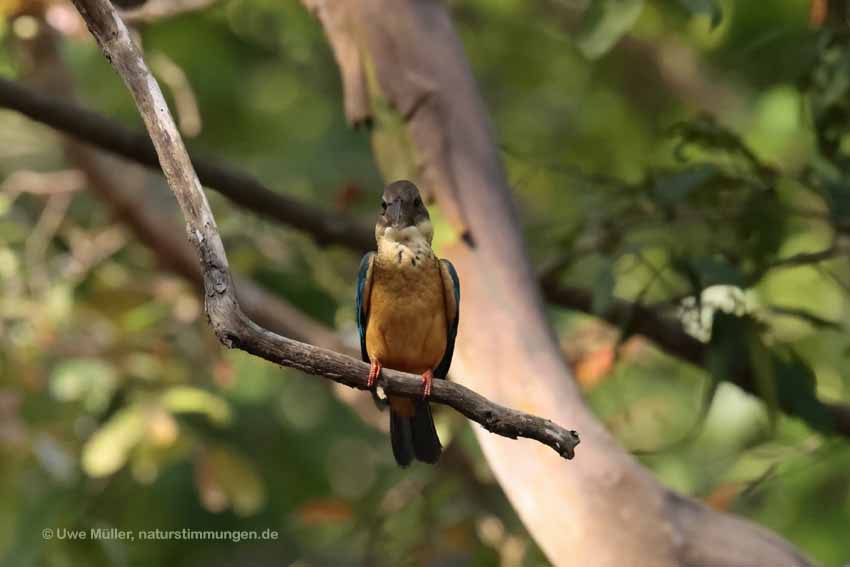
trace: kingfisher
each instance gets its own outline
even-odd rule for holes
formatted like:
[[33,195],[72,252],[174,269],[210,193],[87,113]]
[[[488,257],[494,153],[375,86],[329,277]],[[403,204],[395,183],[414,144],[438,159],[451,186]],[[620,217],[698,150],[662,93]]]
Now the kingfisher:
[[438,258],[432,249],[433,229],[428,211],[415,184],[405,179],[389,184],[383,192],[380,211],[375,227],[377,251],[368,252],[361,260],[356,291],[356,311],[362,359],[369,364],[368,387],[373,388],[383,368],[418,374],[422,377],[422,397],[417,399],[389,396],[391,446],[396,462],[406,468],[414,459],[428,463],[437,463],[443,449],[436,431],[428,399],[434,378],[445,379],[451,364],[459,320],[460,287],[457,272],[448,260]]

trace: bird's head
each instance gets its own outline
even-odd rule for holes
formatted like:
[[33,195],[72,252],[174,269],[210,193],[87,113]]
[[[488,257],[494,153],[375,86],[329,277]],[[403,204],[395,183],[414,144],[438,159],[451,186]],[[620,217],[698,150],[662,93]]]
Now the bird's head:
[[407,243],[423,238],[430,246],[433,236],[433,230],[428,212],[423,202],[418,189],[411,181],[401,180],[389,184],[385,189],[382,197],[381,210],[376,226],[376,238],[380,244],[382,238],[401,243]]

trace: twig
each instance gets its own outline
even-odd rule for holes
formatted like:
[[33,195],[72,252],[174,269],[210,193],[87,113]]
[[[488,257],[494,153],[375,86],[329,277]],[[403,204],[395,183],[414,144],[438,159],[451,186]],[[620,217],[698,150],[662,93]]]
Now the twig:
[[[271,190],[254,177],[213,159],[205,159],[192,152],[191,156],[201,183],[219,192],[235,203],[262,216],[276,220],[308,233],[320,244],[335,244],[363,253],[374,246],[374,237],[371,229],[343,214],[323,210]],[[83,141],[156,170],[160,167],[155,149],[146,135],[68,101],[43,94],[12,81],[0,77],[0,106],[15,110],[35,120],[67,133]]]
[[[126,27],[107,0],[73,0],[107,57],[130,90],[155,146],[163,170],[187,221],[187,232],[201,259],[205,293],[205,306],[212,328],[224,345],[240,349],[274,362],[360,389],[366,389],[368,365],[350,357],[282,337],[260,327],[243,313],[237,301],[223,245],[205,195],[159,87],[147,68]],[[563,457],[572,459],[579,435],[547,420],[495,404],[461,385],[445,381],[436,381],[432,393],[432,401],[450,406],[492,432],[510,438],[524,437],[537,440],[553,448]],[[381,385],[389,394],[413,397],[421,395],[421,379],[413,375],[387,370],[382,373]]]
[[181,132],[185,137],[193,138],[200,134],[202,127],[202,120],[197,100],[191,84],[183,69],[167,55],[161,52],[156,52],[151,58],[151,66],[157,74],[170,90],[174,101],[175,111]]
[[53,195],[76,192],[84,188],[85,177],[79,170],[71,169],[62,171],[50,172],[39,172],[27,170],[19,170],[9,175],[0,185],[0,191],[15,196],[21,193],[26,193],[36,195]]
[[29,286],[35,290],[43,291],[48,288],[49,279],[47,265],[45,256],[49,246],[64,220],[74,194],[70,191],[49,196],[40,216],[25,243],[25,253],[26,263],[30,269]]
[[153,23],[157,21],[174,17],[193,12],[205,10],[217,2],[217,0],[149,0],[141,6],[137,8],[122,11],[121,16],[125,22],[134,24],[139,23]]
[[816,266],[823,262],[844,256],[846,253],[842,248],[838,235],[833,238],[833,242],[825,249],[815,252],[807,252],[799,253],[783,258],[777,260],[764,266],[748,277],[748,285],[752,285],[761,280],[770,272],[777,269],[791,268],[805,266]]
[[832,244],[826,249],[816,252],[812,252],[800,253],[784,258],[778,260],[769,266],[769,270],[782,267],[796,267],[814,264],[842,256],[844,254],[837,244]]
[[843,332],[844,328],[840,323],[820,316],[805,309],[775,305],[767,305],[768,310],[775,314],[797,318],[802,320],[816,327],[821,327],[828,328],[834,331]]

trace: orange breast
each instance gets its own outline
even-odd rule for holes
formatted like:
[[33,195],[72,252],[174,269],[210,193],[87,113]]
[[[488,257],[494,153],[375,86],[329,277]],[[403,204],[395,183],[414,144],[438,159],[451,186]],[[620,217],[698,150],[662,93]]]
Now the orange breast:
[[407,263],[400,264],[384,258],[376,258],[374,268],[370,301],[369,319],[366,332],[366,346],[370,358],[379,360],[387,368],[420,374],[435,367],[443,357],[447,340],[447,329],[442,280],[436,259],[432,257],[414,267]]

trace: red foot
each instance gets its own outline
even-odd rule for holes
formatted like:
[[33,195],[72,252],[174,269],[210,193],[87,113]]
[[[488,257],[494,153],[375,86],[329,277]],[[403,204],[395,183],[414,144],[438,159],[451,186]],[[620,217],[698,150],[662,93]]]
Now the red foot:
[[367,388],[371,389],[376,382],[381,372],[382,364],[376,360],[372,360],[370,370],[368,377],[367,384]]
[[423,386],[423,398],[428,398],[431,394],[433,375],[432,370],[429,370],[422,374]]

